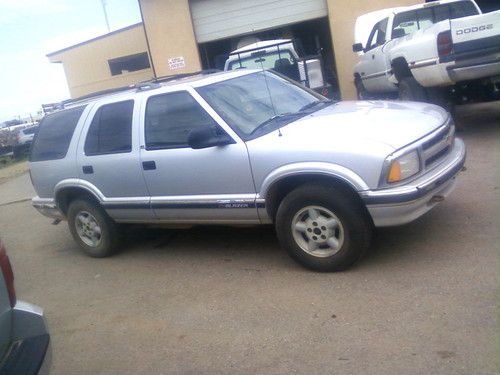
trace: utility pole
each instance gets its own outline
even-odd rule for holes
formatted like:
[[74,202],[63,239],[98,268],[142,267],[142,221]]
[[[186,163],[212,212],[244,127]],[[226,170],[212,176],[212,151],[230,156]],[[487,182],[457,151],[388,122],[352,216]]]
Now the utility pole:
[[110,30],[110,29],[108,17],[106,7],[106,0],[101,0],[101,2],[104,14],[106,24],[108,32],[109,34]]

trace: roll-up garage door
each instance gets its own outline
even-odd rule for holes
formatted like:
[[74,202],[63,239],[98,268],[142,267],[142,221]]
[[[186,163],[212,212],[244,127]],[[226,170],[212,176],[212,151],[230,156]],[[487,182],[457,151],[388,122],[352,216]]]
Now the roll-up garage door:
[[230,37],[264,30],[304,21],[327,16],[328,15],[326,0],[191,0],[190,3],[193,23],[197,42],[202,43]]

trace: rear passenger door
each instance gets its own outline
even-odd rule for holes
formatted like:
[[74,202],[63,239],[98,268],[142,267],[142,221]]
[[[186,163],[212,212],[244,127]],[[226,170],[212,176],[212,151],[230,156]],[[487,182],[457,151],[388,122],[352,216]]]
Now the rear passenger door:
[[186,222],[232,222],[258,222],[257,210],[255,206],[255,192],[246,145],[238,138],[233,136],[234,144],[197,149],[192,149],[188,144],[188,136],[191,130],[202,127],[212,128],[214,132],[226,132],[207,111],[195,98],[189,91],[176,91],[148,97],[144,112],[144,128],[141,132],[141,159],[145,176],[151,196],[151,204],[155,214],[161,221]]
[[132,99],[103,104],[92,109],[89,118],[79,142],[77,159],[80,178],[84,184],[91,185],[98,189],[102,196],[104,207],[112,218],[119,220],[130,220],[141,221],[151,219],[153,215],[149,205],[149,194],[143,177],[139,159],[138,121],[139,109]]

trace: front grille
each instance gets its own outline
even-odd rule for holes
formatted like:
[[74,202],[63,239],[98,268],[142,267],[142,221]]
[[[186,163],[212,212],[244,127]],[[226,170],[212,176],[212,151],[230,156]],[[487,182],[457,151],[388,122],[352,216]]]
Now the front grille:
[[424,164],[426,169],[428,169],[446,157],[447,154],[451,151],[451,147],[453,143],[454,138],[454,134],[455,128],[450,121],[445,128],[440,131],[430,139],[423,143],[421,147],[422,151],[422,156]]

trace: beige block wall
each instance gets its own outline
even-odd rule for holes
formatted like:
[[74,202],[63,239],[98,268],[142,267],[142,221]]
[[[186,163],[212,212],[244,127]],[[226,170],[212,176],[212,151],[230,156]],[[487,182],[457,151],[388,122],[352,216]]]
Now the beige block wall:
[[[201,70],[201,64],[197,45],[194,33],[188,0],[139,0],[140,5],[155,71],[158,77]],[[184,68],[172,69],[169,63],[169,59],[174,59],[179,57],[184,59]]]
[[94,92],[128,85],[153,78],[152,69],[148,69],[112,76],[107,60],[124,56],[147,52],[147,45],[142,25],[138,25],[132,28],[101,38],[64,50],[59,53],[50,54],[48,59],[52,62],[61,62],[64,68],[71,97],[74,98]]
[[352,51],[352,45],[354,42],[354,27],[357,17],[361,15],[369,12],[387,8],[412,5],[417,4],[424,1],[422,0],[327,0],[328,6],[330,27],[335,54],[336,65],[339,81],[342,99],[356,99],[356,93],[353,76],[353,70],[354,66],[359,60],[358,55]]

